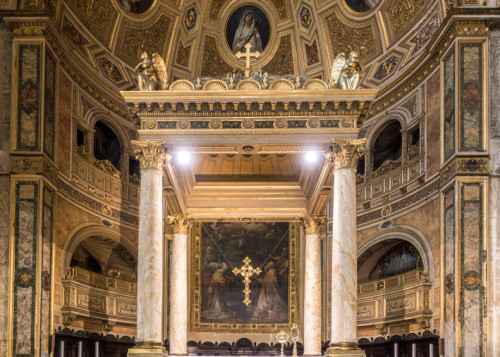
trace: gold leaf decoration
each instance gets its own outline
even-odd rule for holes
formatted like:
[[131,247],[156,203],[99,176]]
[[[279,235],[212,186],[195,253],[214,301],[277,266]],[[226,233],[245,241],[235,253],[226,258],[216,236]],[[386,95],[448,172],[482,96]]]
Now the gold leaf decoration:
[[273,75],[290,75],[295,74],[294,69],[293,52],[291,35],[287,35],[281,37],[279,47],[275,55],[271,61],[263,68],[263,72],[267,72]]
[[201,76],[208,76],[212,77],[224,75],[225,73],[233,71],[231,66],[230,66],[223,60],[218,51],[215,38],[211,36],[206,36],[205,41],[204,51],[202,56],[204,59],[202,63],[201,72]]
[[392,0],[383,13],[385,23],[388,24],[391,41],[393,43],[399,40],[402,36],[406,34],[409,29],[413,27],[414,24],[420,20],[424,12],[428,9],[432,2],[424,0]]

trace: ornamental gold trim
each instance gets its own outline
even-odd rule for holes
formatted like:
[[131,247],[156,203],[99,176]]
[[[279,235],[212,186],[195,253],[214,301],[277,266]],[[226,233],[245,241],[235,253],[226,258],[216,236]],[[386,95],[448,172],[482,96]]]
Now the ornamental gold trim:
[[330,160],[335,170],[342,168],[356,168],[357,166],[358,159],[362,156],[365,149],[365,144],[367,141],[366,137],[365,139],[348,139],[344,141],[335,141],[333,144],[332,152],[327,154],[327,159]]
[[173,215],[175,216],[168,216],[167,218],[167,222],[171,227],[175,235],[176,234],[188,234],[189,231],[191,227],[192,221],[192,219],[190,218],[178,215]]
[[324,225],[324,217],[309,216],[305,216],[301,221],[305,228],[306,234],[319,234],[322,229]]

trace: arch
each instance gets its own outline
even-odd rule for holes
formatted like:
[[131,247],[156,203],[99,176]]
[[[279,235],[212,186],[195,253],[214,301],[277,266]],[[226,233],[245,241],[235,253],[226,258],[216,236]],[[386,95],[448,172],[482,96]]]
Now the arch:
[[126,151],[131,152],[133,151],[131,144],[130,139],[127,133],[123,130],[122,126],[118,125],[109,114],[98,108],[91,108],[84,119],[92,129],[93,129],[98,121],[102,122],[108,126],[116,135],[119,141],[122,151]]
[[61,267],[60,265],[61,276],[64,276],[71,263],[71,259],[75,250],[81,242],[88,238],[98,236],[110,239],[115,242],[124,246],[134,257],[136,261],[138,257],[138,251],[137,246],[126,239],[116,231],[99,225],[81,225],[70,232],[62,248]]
[[385,127],[389,122],[397,120],[400,124],[402,129],[404,129],[409,121],[409,119],[405,112],[401,110],[396,110],[388,114],[387,117],[382,120],[378,123],[374,125],[370,129],[366,134],[367,142],[365,146],[371,150],[373,149],[374,142],[380,133]]
[[428,273],[430,283],[434,281],[435,277],[434,261],[430,244],[423,234],[413,227],[401,226],[393,226],[393,227],[380,231],[368,237],[358,247],[358,258],[371,247],[385,240],[392,239],[399,239],[411,243],[417,250],[420,255],[424,269],[424,273]]

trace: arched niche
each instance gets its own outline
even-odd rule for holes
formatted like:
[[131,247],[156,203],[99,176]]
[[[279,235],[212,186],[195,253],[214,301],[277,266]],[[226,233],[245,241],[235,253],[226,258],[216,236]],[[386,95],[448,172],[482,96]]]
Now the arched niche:
[[121,140],[115,131],[103,120],[97,120],[94,125],[94,153],[94,157],[98,160],[108,160],[118,171],[120,168],[123,146]]
[[137,249],[129,242],[121,237],[118,233],[110,229],[100,226],[86,226],[72,233],[63,248],[61,265],[62,277],[70,267],[75,266],[101,274],[115,277],[130,281],[136,280],[137,274]]
[[371,164],[372,176],[375,177],[401,165],[403,145],[402,130],[402,126],[399,120],[395,119],[391,119],[384,123],[384,124],[376,133],[372,142],[371,148]]
[[409,227],[398,227],[400,226],[380,231],[367,238],[363,244],[358,249],[358,282],[364,282],[369,281],[370,274],[373,270],[380,259],[392,249],[396,249],[404,243],[409,243],[415,249],[417,254],[420,258],[420,266],[428,276],[431,283],[434,279],[434,262],[431,248],[427,239],[418,231]]

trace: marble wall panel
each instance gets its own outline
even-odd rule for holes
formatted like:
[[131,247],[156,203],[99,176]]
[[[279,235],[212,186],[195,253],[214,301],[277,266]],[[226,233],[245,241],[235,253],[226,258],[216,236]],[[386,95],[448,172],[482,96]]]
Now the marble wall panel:
[[55,121],[55,103],[56,81],[56,64],[54,59],[47,53],[46,60],[45,76],[44,107],[43,123],[44,129],[44,151],[50,158],[54,159]]
[[453,187],[446,191],[443,196],[444,204],[444,246],[443,250],[444,254],[444,273],[444,329],[443,334],[445,341],[445,352],[450,355],[455,355],[455,337],[456,333],[455,326],[455,230],[455,190]]
[[461,351],[463,356],[482,356],[484,352],[483,339],[483,277],[483,207],[483,203],[482,199],[483,193],[483,183],[472,182],[470,183],[462,183],[460,188],[461,202],[460,213],[461,217],[460,232],[460,264],[461,270],[459,319],[461,327]]
[[45,188],[43,195],[42,237],[41,264],[41,286],[40,337],[40,351],[42,355],[48,355],[49,353],[51,324],[50,325],[51,313],[51,292],[52,270],[52,263],[53,207],[53,200],[54,202],[53,192]]
[[455,153],[455,123],[456,119],[455,96],[456,89],[455,88],[455,53],[453,50],[444,61],[444,90],[443,94],[444,108],[443,137],[444,155],[444,161],[448,160]]
[[19,150],[35,150],[39,149],[39,140],[40,124],[39,120],[40,100],[40,59],[41,45],[20,45],[18,51],[19,55],[18,74],[18,87],[17,124],[17,143],[16,148]]
[[58,149],[57,161],[58,167],[64,175],[69,176],[70,172],[70,160],[69,160],[71,153],[71,107],[72,85],[71,81],[68,78],[62,71],[59,71],[57,76],[58,88],[58,125],[57,123],[58,140],[57,151]]
[[[7,176],[0,176],[0,212],[4,212],[0,217],[0,291],[5,292],[9,291],[9,262],[10,212],[10,178]],[[3,292],[0,296],[0,356],[7,356],[8,340],[8,294]]]
[[440,94],[439,96],[440,88],[440,74],[438,70],[428,79],[426,87],[427,106],[426,139],[426,173],[428,177],[433,175],[439,170],[440,164]]
[[482,43],[462,43],[460,46],[460,140],[460,151],[483,151],[483,105],[482,101],[483,95],[483,65],[483,52]]
[[38,186],[38,182],[22,181],[17,181],[16,186],[15,219],[14,234],[15,243],[14,274],[15,278],[14,287],[14,309],[13,346],[14,354],[34,355],[35,302],[36,292],[36,250],[37,224],[37,208]]

